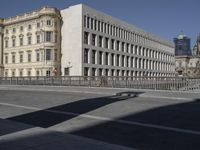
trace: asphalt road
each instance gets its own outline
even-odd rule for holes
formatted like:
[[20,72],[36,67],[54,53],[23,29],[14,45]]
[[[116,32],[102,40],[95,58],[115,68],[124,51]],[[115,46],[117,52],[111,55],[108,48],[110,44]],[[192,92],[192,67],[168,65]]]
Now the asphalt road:
[[193,98],[176,97],[176,93],[168,98],[166,94],[163,98],[162,95],[156,96],[156,93],[148,96],[138,96],[143,93],[132,90],[128,90],[129,94],[125,93],[121,95],[116,95],[117,93],[126,91],[113,90],[109,93],[106,89],[86,90],[82,90],[79,88],[73,88],[73,91],[68,90],[64,91],[53,87],[49,90],[45,90],[46,88],[41,89],[38,87],[6,87],[0,86],[0,150],[13,149],[11,150],[31,149],[39,150],[52,149],[60,150],[71,149],[115,149],[123,149],[172,150],[184,150],[189,149],[196,150],[200,149],[200,98],[195,97]]

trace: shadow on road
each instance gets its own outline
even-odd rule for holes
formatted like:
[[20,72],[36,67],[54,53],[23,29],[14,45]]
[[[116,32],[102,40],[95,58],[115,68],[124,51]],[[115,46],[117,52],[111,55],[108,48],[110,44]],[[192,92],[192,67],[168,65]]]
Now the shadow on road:
[[[146,150],[146,149],[151,150],[184,150],[192,149],[193,150],[199,150],[200,148],[200,99],[196,99],[195,101],[189,102],[161,107],[149,110],[135,114],[131,114],[117,119],[118,120],[125,121],[125,123],[121,122],[110,121],[90,127],[71,132],[73,134],[90,138],[107,142]],[[187,133],[179,131],[169,130],[165,129],[165,127],[171,127],[177,129],[183,129],[196,132],[193,134]],[[148,125],[155,125],[161,127],[162,129],[150,127]],[[126,121],[134,122],[132,124],[126,123]],[[133,125],[136,121],[137,125]],[[142,125],[138,125],[139,122]],[[144,127],[146,124],[148,127]]]
[[[70,133],[76,135],[98,140],[114,144],[137,148],[139,149],[158,150],[162,149],[163,150],[187,150],[189,149],[196,150],[200,149],[200,99],[196,99],[193,101],[187,102],[155,108],[141,112],[132,114],[122,117],[115,119],[117,120],[108,121],[91,126],[76,130]],[[88,112],[92,111],[104,106],[117,102],[129,99],[134,97],[141,93],[119,93],[114,96],[103,97],[87,99],[81,100],[67,104],[43,110],[8,118],[10,120],[24,123],[45,128],[55,125],[73,118],[77,115],[54,113],[48,111],[70,112],[76,114],[84,114]],[[194,131],[190,133],[186,133],[185,131]],[[169,128],[173,128],[175,130],[170,130]],[[27,138],[23,140],[29,140]],[[155,125],[157,126],[150,126]]]
[[140,92],[132,92],[128,91],[128,92],[121,94],[118,95],[118,92],[117,94],[113,96],[101,97],[97,98],[85,99],[77,101],[54,107],[39,111],[29,113],[9,118],[8,119],[10,120],[24,123],[45,128],[50,127],[78,116],[79,115],[92,111],[104,106],[121,101],[129,99],[135,97],[140,94],[142,93]]

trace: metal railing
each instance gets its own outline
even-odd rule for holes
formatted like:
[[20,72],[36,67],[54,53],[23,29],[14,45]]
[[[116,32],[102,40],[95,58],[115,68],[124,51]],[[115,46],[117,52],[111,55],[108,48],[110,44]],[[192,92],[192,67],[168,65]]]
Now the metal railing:
[[123,77],[108,77],[104,76],[94,77],[88,76],[90,77],[78,76],[63,76],[61,77],[0,77],[0,85],[43,85],[64,86],[76,86],[97,87],[104,87],[123,88],[144,89],[165,90],[182,90],[180,91],[189,90],[200,89],[200,79],[195,78],[175,77]]

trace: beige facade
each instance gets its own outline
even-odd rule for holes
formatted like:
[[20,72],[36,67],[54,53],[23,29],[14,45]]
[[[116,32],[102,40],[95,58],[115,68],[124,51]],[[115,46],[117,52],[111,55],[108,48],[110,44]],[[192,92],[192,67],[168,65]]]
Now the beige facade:
[[61,52],[60,41],[61,17],[58,9],[48,7],[44,7],[36,11],[13,17],[4,19],[2,20],[4,29],[3,33],[4,37],[3,39],[4,45],[3,44],[4,75],[9,77],[18,76],[45,76],[60,75],[60,60]]
[[0,18],[0,76],[3,76],[3,19]]

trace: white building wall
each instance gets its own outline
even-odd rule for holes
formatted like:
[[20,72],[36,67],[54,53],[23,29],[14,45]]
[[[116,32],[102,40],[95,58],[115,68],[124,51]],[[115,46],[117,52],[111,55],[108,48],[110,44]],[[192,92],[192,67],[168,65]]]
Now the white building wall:
[[82,6],[80,5],[76,5],[63,10],[61,10],[61,14],[63,22],[62,29],[61,28],[62,42],[61,44],[62,50],[61,54],[62,52],[61,65],[62,63],[61,69],[62,75],[66,75],[65,72],[65,68],[69,68],[69,75],[74,76],[81,76],[82,74]]
[[[69,68],[70,71],[69,75],[85,75],[84,70],[86,70],[88,76],[95,75],[99,75],[102,69],[102,75],[111,75],[114,69],[114,76],[118,71],[120,75],[127,75],[136,74],[140,76],[146,75],[165,76],[173,76],[175,72],[174,67],[174,44],[171,42],[162,39],[154,35],[136,27],[125,22],[115,18],[91,8],[85,5],[81,4],[73,6],[66,9],[60,11],[63,19],[62,34],[62,75],[64,75],[64,68]],[[114,58],[118,55],[120,55],[120,59],[118,67],[115,62],[112,66],[111,64],[111,54],[114,54]],[[86,63],[83,62],[84,56],[84,49],[88,49],[88,62]],[[131,67],[126,64],[130,64],[130,59],[137,60],[137,65],[132,67]],[[89,33],[88,42],[86,45],[84,42],[84,32]],[[95,63],[92,62],[92,52],[94,49],[96,51],[95,58]],[[115,35],[111,34],[111,29],[111,25],[119,28],[112,31],[115,31]],[[99,52],[102,52],[102,64],[99,64]],[[96,35],[95,45],[92,44],[92,34]],[[103,37],[102,47],[99,46],[99,36]],[[116,42],[120,40],[120,47],[118,51],[116,48]],[[156,63],[160,63],[162,67],[160,70],[156,69]],[[105,39],[109,38],[108,48],[104,45],[106,44]],[[111,42],[112,38],[114,41],[114,49],[111,48]],[[89,22],[84,23],[85,17],[89,18]],[[105,60],[107,52],[108,54],[108,65]],[[122,42],[125,46],[125,51],[122,51]],[[97,27],[103,28],[103,31],[99,31]],[[133,46],[133,52],[131,52],[130,47]],[[143,60],[149,63],[147,64],[143,64]],[[144,68],[145,65],[150,67],[147,69]],[[129,48],[127,52],[127,44],[129,44]],[[97,22],[96,26],[95,24],[95,19]],[[92,20],[93,24],[90,24]],[[99,20],[101,24],[98,24]],[[169,66],[169,69],[166,68]],[[122,61],[122,57],[124,58]]]

